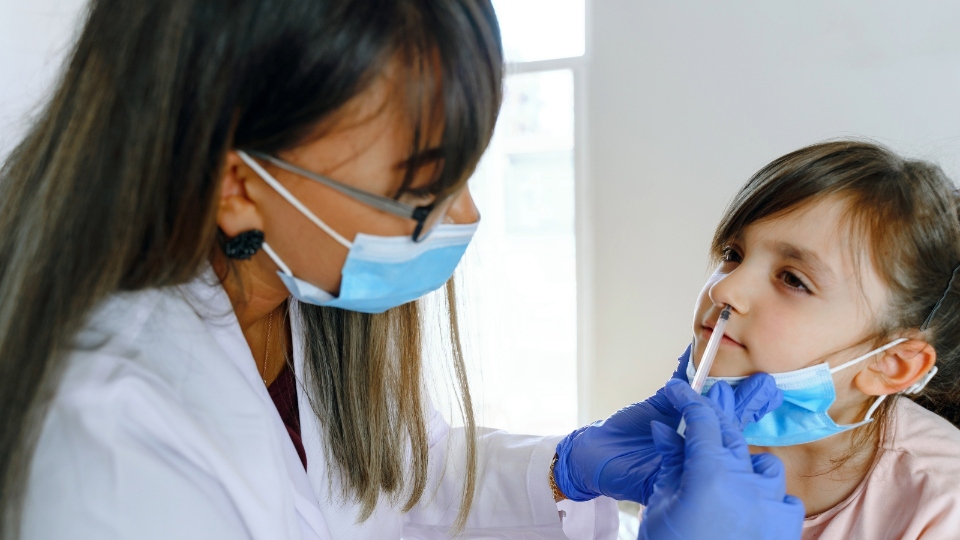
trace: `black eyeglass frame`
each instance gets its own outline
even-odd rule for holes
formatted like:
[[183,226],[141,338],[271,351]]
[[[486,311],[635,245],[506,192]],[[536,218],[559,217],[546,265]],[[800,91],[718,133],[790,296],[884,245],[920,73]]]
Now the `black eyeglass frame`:
[[417,224],[412,234],[412,240],[417,243],[428,237],[434,226],[442,220],[449,205],[434,203],[422,206],[414,206],[392,198],[368,192],[307,170],[266,153],[255,151],[246,151],[251,156],[262,159],[271,163],[279,168],[325,185],[369,206],[396,216],[415,221]]

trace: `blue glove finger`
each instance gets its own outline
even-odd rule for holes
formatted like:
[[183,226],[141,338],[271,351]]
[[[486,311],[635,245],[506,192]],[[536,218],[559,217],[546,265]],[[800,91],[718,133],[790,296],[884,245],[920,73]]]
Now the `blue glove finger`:
[[781,460],[775,456],[768,453],[762,453],[750,456],[753,467],[755,473],[769,480],[768,487],[773,494],[772,497],[777,498],[782,498],[786,495],[785,476],[785,467]]
[[655,421],[651,423],[651,430],[655,447],[657,451],[661,456],[664,461],[661,468],[665,465],[670,464],[677,464],[678,462],[672,460],[679,457],[682,464],[683,452],[685,442],[684,438],[677,433],[676,429],[670,427],[660,422]]
[[675,380],[669,380],[664,387],[664,394],[670,402],[682,415],[687,423],[687,445],[690,441],[689,435],[692,424],[696,424],[696,440],[701,441],[710,446],[715,447],[722,445],[722,437],[717,412],[713,407],[717,406],[704,397],[698,394],[686,383]]
[[[685,442],[684,438],[678,434],[676,430],[658,422],[652,422],[651,429],[655,445],[662,458],[661,467],[653,489],[655,493],[661,493],[661,499],[671,497],[682,489],[681,486],[684,480]],[[668,526],[670,520],[668,516],[664,518],[664,525]],[[646,538],[641,528],[640,539]]]
[[788,494],[784,496],[784,503],[794,506],[799,507],[801,515],[805,515],[805,510],[804,505],[801,499],[797,497]]
[[659,422],[655,421],[651,423],[651,428],[654,444],[662,459],[657,483],[672,486],[678,485],[683,471],[684,453],[685,440],[677,433],[676,429]]
[[756,422],[769,412],[779,407],[783,400],[783,393],[776,385],[774,378],[765,373],[757,373],[749,377],[740,383],[735,391],[735,413],[732,417],[738,419],[740,430],[744,429],[749,423]]
[[754,472],[763,476],[771,478],[785,475],[785,467],[779,458],[769,453],[761,453],[751,455],[751,461],[753,466]]
[[736,418],[737,409],[736,396],[735,392],[728,383],[722,381],[711,387],[707,394],[708,398],[720,407],[724,414],[731,418]]
[[720,381],[712,387],[708,395],[708,399],[715,409],[720,423],[723,444],[737,459],[749,459],[748,445],[743,437],[739,422],[733,415],[735,411],[735,392],[726,381]]

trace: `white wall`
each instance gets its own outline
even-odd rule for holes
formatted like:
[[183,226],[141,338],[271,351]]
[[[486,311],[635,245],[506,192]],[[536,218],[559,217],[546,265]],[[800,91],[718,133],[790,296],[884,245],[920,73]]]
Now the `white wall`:
[[6,155],[18,141],[32,114],[48,95],[52,83],[59,70],[63,57],[75,37],[77,23],[87,0],[0,0],[0,159]]
[[759,167],[781,154],[825,138],[850,135],[870,136],[903,151],[939,160],[956,179],[960,175],[960,3],[953,0],[897,2],[816,0],[762,2],[595,0],[589,3],[590,75],[587,81],[587,180],[590,192],[591,236],[578,241],[593,250],[592,306],[593,345],[587,355],[586,418],[600,418],[627,403],[651,395],[672,372],[676,359],[690,339],[693,304],[708,272],[706,261],[709,240],[723,208],[741,184]]

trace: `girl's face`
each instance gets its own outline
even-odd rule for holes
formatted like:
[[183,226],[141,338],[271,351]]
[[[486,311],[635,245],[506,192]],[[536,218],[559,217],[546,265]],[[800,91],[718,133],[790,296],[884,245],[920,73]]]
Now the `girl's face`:
[[[875,346],[872,331],[886,301],[886,288],[873,265],[864,242],[850,242],[850,228],[842,218],[848,204],[837,196],[814,202],[779,216],[751,224],[736,238],[730,239],[720,264],[701,291],[693,320],[693,358],[697,366],[724,304],[731,305],[731,315],[710,376],[741,376],[761,371],[775,373],[795,370],[825,362],[835,366],[869,351]],[[853,388],[853,378],[871,362],[866,361],[834,374],[838,405],[864,401],[865,397]]]

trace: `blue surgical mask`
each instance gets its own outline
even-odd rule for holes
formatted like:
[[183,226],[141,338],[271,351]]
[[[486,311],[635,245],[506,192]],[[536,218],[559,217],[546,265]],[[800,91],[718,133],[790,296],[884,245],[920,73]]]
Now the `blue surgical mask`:
[[317,217],[259,164],[242,151],[238,151],[239,155],[261,178],[307,218],[348,250],[348,255],[342,270],[340,293],[336,297],[313,284],[296,277],[291,270],[267,243],[262,247],[281,270],[277,273],[293,297],[305,303],[367,313],[380,313],[417,299],[443,286],[453,274],[474,235],[479,222],[465,225],[455,224],[438,224],[426,239],[415,243],[410,236],[383,237],[358,233],[352,243]]
[[[748,444],[758,446],[789,446],[803,444],[823,439],[870,423],[874,413],[886,396],[879,396],[870,408],[862,421],[853,424],[839,425],[830,417],[827,411],[837,398],[832,374],[854,365],[905,341],[902,337],[834,368],[825,363],[790,372],[771,374],[783,394],[783,404],[758,421],[747,426],[743,433]],[[703,390],[704,395],[717,382],[724,381],[735,387],[747,377],[707,377]],[[935,365],[923,378],[901,393],[919,393],[938,371]],[[688,361],[687,372],[688,381],[692,381],[695,374],[695,369],[692,361]]]

